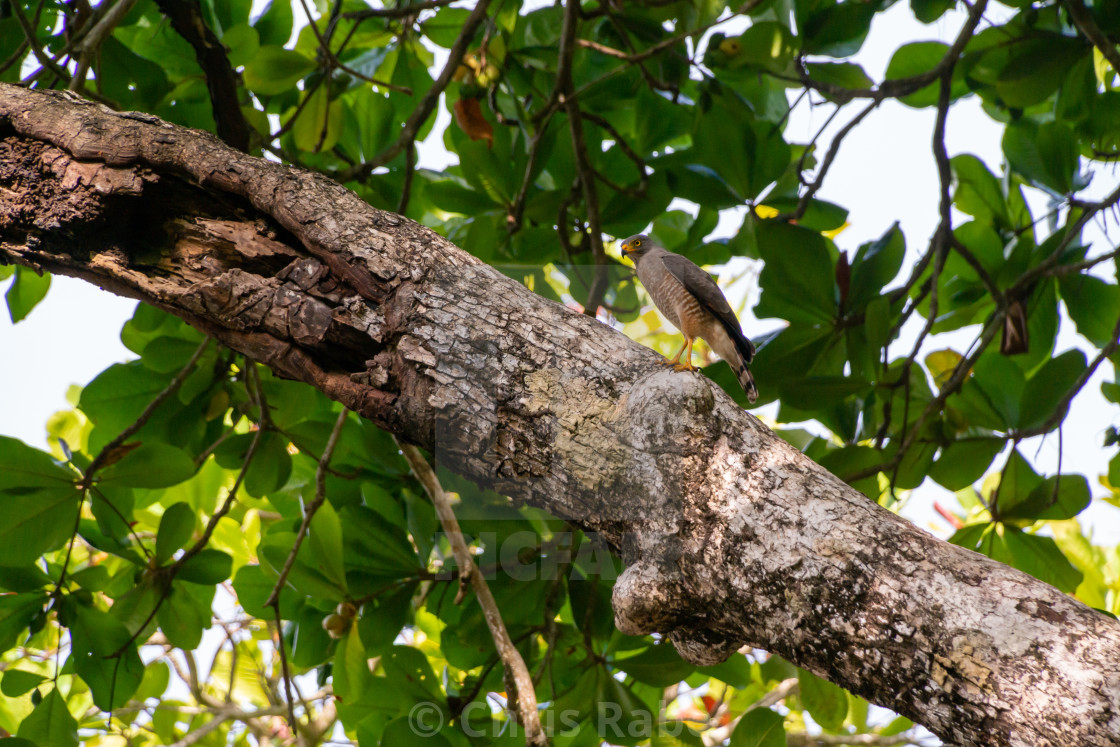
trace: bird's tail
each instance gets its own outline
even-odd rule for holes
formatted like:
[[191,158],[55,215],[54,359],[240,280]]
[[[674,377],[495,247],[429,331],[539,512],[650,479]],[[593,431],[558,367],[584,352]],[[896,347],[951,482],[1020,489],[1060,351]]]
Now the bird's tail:
[[725,351],[716,349],[717,353],[729,363],[736,375],[739,382],[747,396],[749,402],[753,404],[758,398],[758,391],[749,367],[755,353],[755,349],[753,345],[740,329],[731,329],[728,325],[724,325],[728,337],[734,346],[734,350]]

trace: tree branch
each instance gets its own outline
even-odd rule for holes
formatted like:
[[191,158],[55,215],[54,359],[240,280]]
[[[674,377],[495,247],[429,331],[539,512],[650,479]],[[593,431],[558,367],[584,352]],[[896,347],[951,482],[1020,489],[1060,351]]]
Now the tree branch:
[[535,746],[549,744],[540,722],[534,685],[524,661],[509,635],[496,602],[486,582],[474,561],[453,511],[449,497],[443,489],[433,469],[417,448],[409,444],[400,444],[401,451],[434,504],[442,529],[450,544],[458,566],[467,577],[482,610],[495,645],[504,667],[508,698],[526,733],[526,743]]

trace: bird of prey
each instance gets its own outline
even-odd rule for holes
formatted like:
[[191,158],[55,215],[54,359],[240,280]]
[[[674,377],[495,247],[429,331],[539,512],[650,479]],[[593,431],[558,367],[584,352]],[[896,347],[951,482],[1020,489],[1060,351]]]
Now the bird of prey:
[[[740,324],[723,293],[708,273],[685,257],[670,252],[647,235],[639,234],[625,239],[621,245],[622,254],[634,262],[638,277],[659,310],[684,336],[685,342],[669,363],[679,370],[693,370],[691,360],[694,338],[703,338],[717,354],[729,363],[751,403],[756,402],[758,394],[749,366],[755,353],[754,346],[741,330]],[[688,350],[683,363],[679,358]]]

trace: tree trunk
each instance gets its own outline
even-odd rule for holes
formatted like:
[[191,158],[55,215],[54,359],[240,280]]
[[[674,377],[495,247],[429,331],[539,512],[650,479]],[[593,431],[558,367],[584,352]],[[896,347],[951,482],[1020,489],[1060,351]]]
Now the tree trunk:
[[539,297],[416,223],[373,208],[329,178],[241,154],[208,135],[135,113],[115,113],[69,96],[0,85],[0,260],[79,277],[167,310],[283,375],[306,382],[397,435],[433,451],[441,465],[517,500],[532,503],[595,533],[620,554],[627,567],[613,590],[617,625],[626,634],[668,633],[686,660],[710,665],[746,644],[770,650],[870,700],[911,717],[950,743],[964,745],[1114,745],[1120,743],[1120,624],[1024,573],[934,538],[868,500],[787,444],[700,374],[675,372],[658,365],[658,356],[603,324]]

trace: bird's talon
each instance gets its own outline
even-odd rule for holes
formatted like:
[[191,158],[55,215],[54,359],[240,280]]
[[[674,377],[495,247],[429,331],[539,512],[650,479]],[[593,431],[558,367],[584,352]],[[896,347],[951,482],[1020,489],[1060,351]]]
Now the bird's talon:
[[688,363],[678,362],[680,363],[673,364],[673,369],[677,371],[692,371],[696,370],[695,367]]

